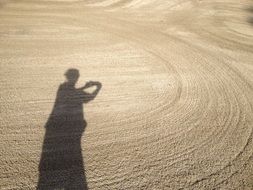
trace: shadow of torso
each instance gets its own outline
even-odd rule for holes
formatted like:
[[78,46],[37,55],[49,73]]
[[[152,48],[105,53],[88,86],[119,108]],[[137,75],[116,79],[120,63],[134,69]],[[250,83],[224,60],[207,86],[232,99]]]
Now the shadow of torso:
[[45,126],[46,131],[43,145],[41,158],[39,166],[39,170],[40,174],[37,189],[62,189],[67,190],[80,189],[84,190],[87,189],[81,146],[81,138],[87,124],[84,118],[83,109],[83,104],[88,102],[94,98],[90,94],[85,92],[81,89],[76,89],[72,84],[71,86],[66,82],[61,84],[58,90],[54,108]]

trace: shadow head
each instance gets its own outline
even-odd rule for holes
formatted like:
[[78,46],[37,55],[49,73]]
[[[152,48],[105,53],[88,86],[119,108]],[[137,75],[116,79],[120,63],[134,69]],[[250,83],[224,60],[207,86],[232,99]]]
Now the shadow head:
[[67,82],[74,84],[77,82],[80,75],[79,74],[79,70],[71,68],[72,69],[68,69],[65,73],[66,74],[64,74],[67,80]]

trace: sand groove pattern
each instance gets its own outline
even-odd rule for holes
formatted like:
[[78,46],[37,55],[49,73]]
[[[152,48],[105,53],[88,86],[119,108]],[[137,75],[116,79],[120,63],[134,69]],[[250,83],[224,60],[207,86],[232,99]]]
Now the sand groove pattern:
[[[86,1],[72,0],[55,0],[45,1],[25,0],[19,1],[5,0],[0,2],[0,167],[0,190],[21,189],[50,189],[61,180],[65,179],[66,183],[60,188],[71,189],[135,189],[253,189],[253,64],[253,48],[252,1],[212,0],[201,1],[195,0],[90,0]],[[49,141],[45,140],[46,128],[54,115],[55,103],[59,94],[59,86],[69,85],[64,75],[71,67],[80,74],[74,88],[79,89],[86,84],[89,101],[77,110],[73,111],[64,118],[58,117],[65,131],[55,129],[54,133],[49,134]],[[60,157],[66,155],[65,167],[54,167],[51,172],[56,178],[48,184],[44,178],[42,186],[37,185],[41,179],[40,163],[42,155],[54,155]],[[60,143],[61,153],[56,148],[50,149],[48,145],[53,140]],[[73,177],[83,164],[82,179]],[[98,85],[100,90],[91,99],[92,87]],[[67,151],[72,146],[70,142],[78,144],[78,151]],[[83,93],[78,92],[72,96],[75,101],[79,101]],[[68,170],[69,165],[74,165],[78,161],[80,166],[76,169]],[[85,129],[70,131],[77,125],[85,125]],[[70,186],[66,185],[69,177],[73,178]],[[87,187],[79,185],[85,181]],[[71,100],[63,95],[66,102]],[[78,141],[74,140],[77,135]]]

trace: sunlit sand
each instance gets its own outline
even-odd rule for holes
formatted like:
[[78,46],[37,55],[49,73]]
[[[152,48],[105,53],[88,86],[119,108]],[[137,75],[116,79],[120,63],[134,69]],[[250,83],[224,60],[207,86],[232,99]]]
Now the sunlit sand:
[[67,1],[1,0],[0,5],[0,138],[0,190],[21,189],[94,189],[99,190],[154,189],[253,189],[253,60],[253,2],[249,0],[242,1],[222,0],[109,0]]

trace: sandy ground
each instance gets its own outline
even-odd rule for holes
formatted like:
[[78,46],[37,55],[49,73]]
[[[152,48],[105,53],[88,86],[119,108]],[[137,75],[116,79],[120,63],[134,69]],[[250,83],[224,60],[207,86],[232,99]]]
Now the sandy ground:
[[[253,25],[253,2],[245,0],[240,1],[226,0],[119,0],[58,1],[1,0],[0,5],[0,184],[0,190],[20,189],[117,189],[253,189]],[[73,68],[71,76],[75,84],[71,91],[64,75],[69,68]],[[86,84],[85,95],[78,89],[90,81],[98,81]],[[86,98],[82,106],[82,96]]]

